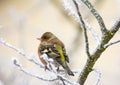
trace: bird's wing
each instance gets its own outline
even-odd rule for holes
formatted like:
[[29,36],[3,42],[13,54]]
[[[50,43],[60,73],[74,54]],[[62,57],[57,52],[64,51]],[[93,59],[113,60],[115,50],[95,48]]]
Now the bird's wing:
[[[61,46],[62,48],[62,53],[64,54],[65,60],[66,61],[69,63],[69,58],[67,54],[66,53],[65,47],[63,43],[61,42],[63,41],[61,41],[56,37],[48,41],[51,43],[51,42],[55,44],[54,46],[55,47],[57,45]],[[53,51],[59,51],[55,48],[53,49],[56,49]]]
[[65,57],[63,53],[62,46],[58,45],[55,45],[55,47],[60,55],[60,58],[63,63],[65,61]]
[[[56,53],[57,55],[60,55],[55,57],[60,57],[62,54],[63,60],[64,60],[65,57],[65,61],[67,61],[69,63],[69,58],[68,58],[68,55],[66,54],[66,51],[65,48],[60,46],[60,45],[56,45],[55,43],[54,45],[50,48],[52,52]],[[58,46],[57,48],[55,47]],[[59,51],[59,50],[61,50]],[[58,48],[58,49],[57,49]],[[61,52],[60,52],[61,51]]]
[[[64,55],[62,55],[64,60],[64,59],[65,56],[65,61],[67,61],[69,63],[69,58],[68,58],[68,55],[66,54],[66,51],[65,48],[60,46],[60,45],[56,45],[56,44],[53,45],[53,44],[50,43],[41,43],[41,50],[40,51],[43,54],[46,53],[49,57],[51,57],[51,58],[60,57],[60,53]],[[58,49],[60,48],[60,49],[62,52],[58,52]],[[56,46],[60,47],[57,49]]]
[[66,55],[66,51],[64,47],[62,48],[63,52],[64,56],[65,56],[65,60],[69,63],[69,58],[67,54]]

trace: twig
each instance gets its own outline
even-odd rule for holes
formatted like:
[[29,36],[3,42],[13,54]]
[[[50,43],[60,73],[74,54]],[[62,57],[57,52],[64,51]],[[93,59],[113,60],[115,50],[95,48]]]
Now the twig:
[[63,82],[69,83],[71,85],[81,85],[79,83],[73,82],[60,75],[58,73],[57,76],[63,78],[61,79],[65,81]]
[[24,72],[26,74],[36,78],[44,81],[49,81],[50,82],[58,80],[58,78],[49,79],[40,77],[40,76],[33,74],[25,70],[22,66],[23,65],[19,65],[21,64],[17,61],[19,60],[13,59],[13,64],[18,67],[20,71]]
[[[89,53],[90,58],[88,58],[86,64],[80,74],[78,78],[78,80],[79,84],[84,85],[85,82],[90,72],[93,71],[93,67],[96,62],[101,55],[106,49],[105,47],[104,49],[104,45],[106,45],[112,38],[118,30],[120,26],[120,20],[118,20],[112,28],[111,30],[107,30],[107,29],[104,23],[102,18],[93,7],[89,1],[87,0],[82,0],[82,1],[86,6],[87,4],[87,6],[90,10],[93,15],[94,15],[98,22],[102,33],[102,37],[100,42],[99,43],[99,44],[96,49],[95,52],[94,52],[91,54]],[[87,38],[86,40],[86,36],[88,38],[86,30],[86,25],[85,20],[84,22],[80,13],[78,5],[76,1],[77,0],[72,0],[75,5],[75,6],[77,10],[77,14],[78,14],[81,26],[83,28],[84,32],[86,47],[86,48],[88,47],[88,49],[86,49],[86,52],[88,56],[89,48],[89,43]],[[96,85],[98,81],[99,83],[100,76],[99,74],[99,78],[97,82],[96,81]],[[87,43],[86,42],[87,39]],[[88,43],[88,45],[86,44]]]
[[117,41],[109,43],[104,46],[106,48],[114,44],[116,44],[120,42],[120,40]]
[[66,85],[64,81],[61,77],[59,77],[63,84],[64,85]]
[[80,13],[78,5],[76,1],[77,0],[72,0],[76,8],[78,16],[79,16],[80,24],[83,29],[84,33],[85,40],[86,46],[86,52],[88,56],[89,58],[90,56],[89,49],[89,45],[87,33],[87,28],[86,30],[85,24]]
[[95,10],[91,3],[87,0],[81,0],[90,10],[93,15],[94,15],[98,22],[101,29],[101,32],[104,33],[107,31],[106,27],[102,18],[96,10],[96,8]]
[[86,27],[91,33],[93,37],[94,37],[97,42],[97,45],[100,45],[100,39],[98,35],[94,29],[94,27],[93,29],[91,25],[90,27],[90,24],[86,21],[84,20]]
[[[78,14],[77,14],[73,8],[68,0],[63,0],[63,5],[66,11],[68,11],[69,15],[73,16],[76,21],[79,22],[80,22]],[[97,34],[92,26],[84,19],[83,20],[85,24],[86,29],[88,29],[91,33],[93,37],[94,37],[97,42],[98,46],[100,44],[100,40]],[[78,36],[76,40],[79,40],[79,38]],[[75,45],[78,46],[78,44]],[[80,29],[80,28],[79,27],[79,29]],[[80,34],[80,33],[79,32],[79,34]]]
[[112,34],[114,34],[119,30],[120,26],[120,19],[119,17],[117,21],[116,19],[116,21],[113,26],[112,26],[110,30]]
[[69,1],[70,0],[63,0],[63,5],[65,10],[68,11],[68,15],[71,15],[77,22],[81,22],[79,20],[79,16],[78,15],[71,5]]
[[5,41],[4,39],[0,38],[0,43],[5,46],[12,49],[17,52],[17,53],[21,55],[26,59],[36,64],[37,65],[39,65],[42,69],[44,66],[38,62],[34,59],[30,59],[29,56],[27,56],[25,52],[23,50],[16,47]]
[[51,79],[44,78],[34,74],[25,70],[22,66],[17,59],[14,58],[13,60],[13,64],[19,68],[19,70],[30,76],[34,77],[41,80],[46,81],[53,82],[60,79],[60,81],[61,79],[63,83],[63,80],[65,85],[65,82],[69,83],[71,85],[80,85],[77,83],[72,82],[61,75],[55,73],[56,77]]
[[[39,79],[45,81],[53,82],[54,81],[59,80],[59,78],[63,78],[61,79],[63,80],[71,85],[80,85],[77,83],[71,82],[71,81],[60,75],[55,73],[57,77],[52,79],[43,78],[37,75],[31,73],[25,70],[20,64],[21,63],[17,63],[19,62],[15,59],[13,59],[13,61],[14,65],[18,67],[20,70],[26,74]],[[26,56],[25,52],[20,49],[19,49],[12,45],[7,42],[1,38],[0,39],[0,43],[5,46],[12,49],[17,52],[21,55],[25,57],[24,58],[36,64],[36,65],[40,65],[38,66],[43,67],[42,65],[33,59],[29,59],[27,55]],[[52,72],[53,74],[53,71]]]
[[98,85],[100,81],[101,77],[101,72],[99,70],[93,69],[93,71],[94,71],[98,74],[97,78],[98,77],[96,81],[93,85]]
[[[112,38],[119,29],[120,28],[120,18],[114,24],[111,28],[110,30],[108,30],[108,32],[107,32],[107,37],[109,37]],[[114,42],[108,43],[103,46],[106,48],[114,44],[116,44],[120,42],[120,40]],[[109,38],[107,38],[108,40]],[[106,37],[106,36],[105,36]],[[106,38],[105,38],[106,39]],[[105,41],[106,41],[106,40]]]

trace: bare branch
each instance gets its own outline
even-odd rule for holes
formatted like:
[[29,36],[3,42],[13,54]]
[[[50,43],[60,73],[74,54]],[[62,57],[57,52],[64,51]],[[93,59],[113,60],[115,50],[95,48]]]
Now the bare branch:
[[104,46],[106,48],[114,44],[116,44],[120,42],[120,40],[117,41],[109,43]]
[[37,65],[39,65],[42,69],[44,66],[38,62],[34,59],[29,58],[29,56],[27,56],[25,52],[23,50],[16,47],[5,41],[4,39],[0,38],[0,43],[5,46],[9,48],[10,48],[15,51],[19,54],[21,55],[26,59],[36,64]]
[[81,0],[90,10],[93,15],[94,15],[98,22],[101,29],[101,32],[104,33],[107,31],[106,27],[102,18],[96,10],[96,8],[95,10],[91,3],[87,0]]
[[76,1],[77,0],[72,0],[76,8],[78,16],[79,16],[80,24],[81,27],[83,28],[85,40],[86,46],[86,52],[88,56],[89,57],[90,57],[89,46],[88,38],[87,34],[87,30],[84,22],[80,13],[78,5]]

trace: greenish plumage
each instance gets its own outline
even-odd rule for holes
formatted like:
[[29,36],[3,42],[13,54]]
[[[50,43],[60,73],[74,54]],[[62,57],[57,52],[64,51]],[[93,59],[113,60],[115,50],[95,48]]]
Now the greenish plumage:
[[65,56],[63,54],[62,47],[60,45],[56,45],[56,48],[60,55],[61,62],[64,62],[65,60]]

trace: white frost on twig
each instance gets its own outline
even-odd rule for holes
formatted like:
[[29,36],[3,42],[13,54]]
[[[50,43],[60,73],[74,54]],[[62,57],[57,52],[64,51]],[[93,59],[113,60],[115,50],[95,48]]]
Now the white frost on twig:
[[[66,11],[68,11],[69,15],[73,16],[77,22],[80,22],[79,17],[77,13],[76,11],[75,13],[75,11],[70,3],[70,1],[68,0],[63,0],[63,5]],[[95,39],[96,40],[98,45],[100,44],[100,37],[99,39],[98,35],[92,26],[84,19],[85,24],[86,28],[90,31],[92,35]]]
[[97,46],[100,45],[100,39],[97,33],[96,32],[86,20],[84,20],[86,27],[91,33],[93,37],[94,37],[97,42]]
[[[26,74],[41,80],[46,81],[52,82],[58,80],[60,80],[62,78],[63,81],[68,85],[68,84],[73,85],[80,85],[78,83],[74,82],[73,82],[70,80],[64,77],[62,76],[64,75],[61,75],[55,72],[51,71],[51,73],[55,74],[56,76],[55,75],[53,79],[53,77],[51,78],[45,78],[38,75],[36,75],[24,69],[20,63],[19,63],[18,59],[14,58],[13,57],[12,61],[14,65],[18,67],[20,71],[24,72]],[[44,67],[42,65],[34,60],[34,57],[33,59],[29,59],[28,57],[23,50],[17,48],[4,40],[5,39],[0,38],[0,44],[1,44],[7,47],[12,49],[17,52],[25,58],[30,61],[35,63],[36,64],[42,66],[40,67]],[[53,60],[49,59],[47,60],[51,62]]]
[[59,80],[57,78],[49,79],[40,77],[40,76],[33,74],[30,72],[24,69],[17,59],[13,58],[12,60],[14,65],[18,67],[20,71],[24,72],[26,74],[39,79],[41,80],[48,81],[52,81]]
[[111,42],[105,45],[104,48],[106,48],[114,44],[120,43],[120,40],[112,42]]
[[97,77],[96,82],[92,85],[98,85],[100,81],[101,77],[101,72],[99,70],[95,69],[92,70],[97,73],[98,76]]
[[78,15],[73,9],[73,8],[69,2],[69,0],[63,0],[63,7],[64,7],[67,12],[68,10],[68,14],[74,17],[77,22],[81,22],[79,20],[79,16]]
[[44,81],[55,82],[53,81],[60,80],[62,77],[62,79],[65,83],[69,83],[66,85],[70,84],[71,85],[80,85],[77,83],[73,82],[70,80],[66,78],[62,75],[54,73],[56,76],[55,75],[53,79],[53,77],[51,78],[45,78],[38,75],[32,73],[24,69],[17,59],[15,58],[12,59],[14,65],[18,67],[20,71],[21,71],[28,75],[36,78]]
[[42,69],[43,67],[43,65],[38,62],[33,58],[34,59],[29,58],[28,54],[27,56],[26,53],[25,54],[24,50],[18,48],[9,43],[4,40],[5,39],[0,38],[0,44],[1,44],[12,49],[17,52],[17,53],[21,55],[26,59],[36,64],[37,65],[39,65]]

